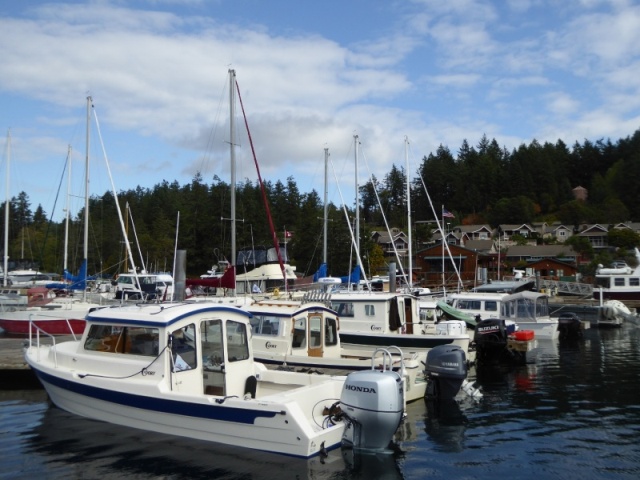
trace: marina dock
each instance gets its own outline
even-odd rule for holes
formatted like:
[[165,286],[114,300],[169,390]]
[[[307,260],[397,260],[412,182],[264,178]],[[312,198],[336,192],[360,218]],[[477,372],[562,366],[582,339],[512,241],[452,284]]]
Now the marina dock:
[[[12,390],[42,388],[35,375],[27,364],[24,359],[24,349],[28,342],[28,338],[22,337],[9,337],[0,334],[0,390]],[[56,337],[56,342],[61,342],[73,338],[70,336]],[[48,339],[40,339],[44,342],[51,341]]]

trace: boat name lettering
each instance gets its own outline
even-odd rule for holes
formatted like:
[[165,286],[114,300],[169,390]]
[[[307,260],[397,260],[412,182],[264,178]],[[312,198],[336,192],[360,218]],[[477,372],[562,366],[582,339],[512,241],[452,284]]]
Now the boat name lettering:
[[370,331],[380,331],[383,329],[380,327],[375,325],[371,325],[370,329],[372,330]]
[[345,388],[352,391],[377,394],[375,393],[377,393],[375,389],[371,387],[367,387],[354,385],[350,384],[345,384]]
[[265,347],[268,349],[276,349],[277,347],[277,345],[273,344],[269,341],[268,340],[265,344]]
[[146,368],[143,368],[141,372],[142,375],[145,376],[151,376],[155,375],[156,372],[155,371],[151,371]]

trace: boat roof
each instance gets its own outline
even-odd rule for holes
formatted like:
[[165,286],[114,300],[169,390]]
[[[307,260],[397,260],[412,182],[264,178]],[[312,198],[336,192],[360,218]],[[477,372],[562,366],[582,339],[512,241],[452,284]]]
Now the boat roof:
[[340,292],[331,294],[331,301],[343,301],[347,300],[352,301],[378,301],[383,302],[397,297],[414,298],[418,298],[411,294],[399,292],[377,292],[357,291],[355,292]]
[[117,306],[108,307],[97,309],[89,313],[86,317],[87,323],[105,323],[132,326],[159,327],[166,327],[176,323],[185,318],[200,314],[217,313],[248,319],[252,317],[252,314],[237,307],[204,302],[202,303],[176,303],[154,304],[144,304]]
[[301,304],[297,302],[275,301],[269,301],[267,302],[258,302],[253,304],[240,306],[241,308],[255,315],[258,314],[268,314],[276,316],[289,317],[308,311],[317,311],[322,310],[337,315],[337,313],[333,310],[320,303],[307,303]]
[[148,278],[153,277],[161,281],[172,281],[173,279],[172,275],[165,273],[123,273],[118,275],[118,278],[123,277],[129,277]]
[[504,298],[509,293],[494,291],[496,292],[488,291],[477,292],[473,291],[465,291],[463,292],[453,293],[449,295],[450,298],[455,299],[472,299],[485,300],[489,299],[500,300]]
[[520,299],[525,299],[536,300],[542,297],[548,298],[548,295],[539,292],[531,291],[521,291],[505,296],[502,300],[503,302],[512,301]]
[[474,288],[474,292],[504,292],[511,293],[513,292],[531,290],[535,285],[535,281],[527,279],[520,279],[516,280],[510,280],[494,281]]

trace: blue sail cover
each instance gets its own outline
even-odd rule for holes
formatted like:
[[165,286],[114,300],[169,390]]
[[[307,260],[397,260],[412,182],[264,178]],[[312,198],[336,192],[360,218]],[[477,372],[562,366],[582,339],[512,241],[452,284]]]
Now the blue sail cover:
[[80,267],[79,273],[76,277],[68,271],[64,269],[63,277],[65,281],[71,283],[53,283],[45,285],[48,288],[55,289],[59,289],[82,290],[86,289],[86,281],[94,279],[94,277],[87,277],[87,261],[88,260],[84,259]]
[[353,270],[351,274],[351,275],[340,277],[341,279],[341,283],[344,283],[359,284],[361,276],[361,270],[359,266],[357,265]]
[[[361,270],[359,266],[356,266],[350,275],[340,277],[340,283],[344,283],[359,284],[361,276]],[[316,283],[322,278],[327,278],[327,265],[323,262],[313,276],[313,282]]]
[[327,265],[326,263],[322,263],[319,268],[315,273],[313,276],[313,282],[316,283],[320,278],[324,278],[327,277]]

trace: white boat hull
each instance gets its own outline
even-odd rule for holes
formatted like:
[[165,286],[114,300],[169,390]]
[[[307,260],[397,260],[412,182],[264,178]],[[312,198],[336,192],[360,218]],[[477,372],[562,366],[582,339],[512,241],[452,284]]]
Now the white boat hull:
[[[126,382],[126,390],[118,389],[113,386],[107,389],[95,386],[96,380],[89,377],[82,378],[77,373],[45,367],[41,362],[36,364],[33,360],[38,353],[34,350],[33,354],[27,354],[26,359],[41,380],[52,402],[59,407],[74,414],[111,423],[168,434],[306,458],[340,446],[345,424],[338,424],[328,428],[321,428],[322,416],[319,411],[316,419],[309,419],[300,407],[300,394],[309,396],[309,387],[258,399],[226,398],[222,404],[218,402],[221,397],[205,395],[194,395],[168,391],[168,383],[143,381]],[[339,398],[344,379],[332,381],[326,378],[314,386],[329,398]],[[99,383],[105,384],[104,378],[99,378]],[[310,421],[300,421],[301,416]],[[112,383],[116,384],[120,381],[114,379]],[[145,393],[130,393],[134,391]]]
[[529,322],[518,320],[517,324],[519,330],[533,330],[536,339],[550,340],[554,340],[558,338],[559,334],[557,318],[555,318],[555,322],[551,319],[553,321],[533,322]]

